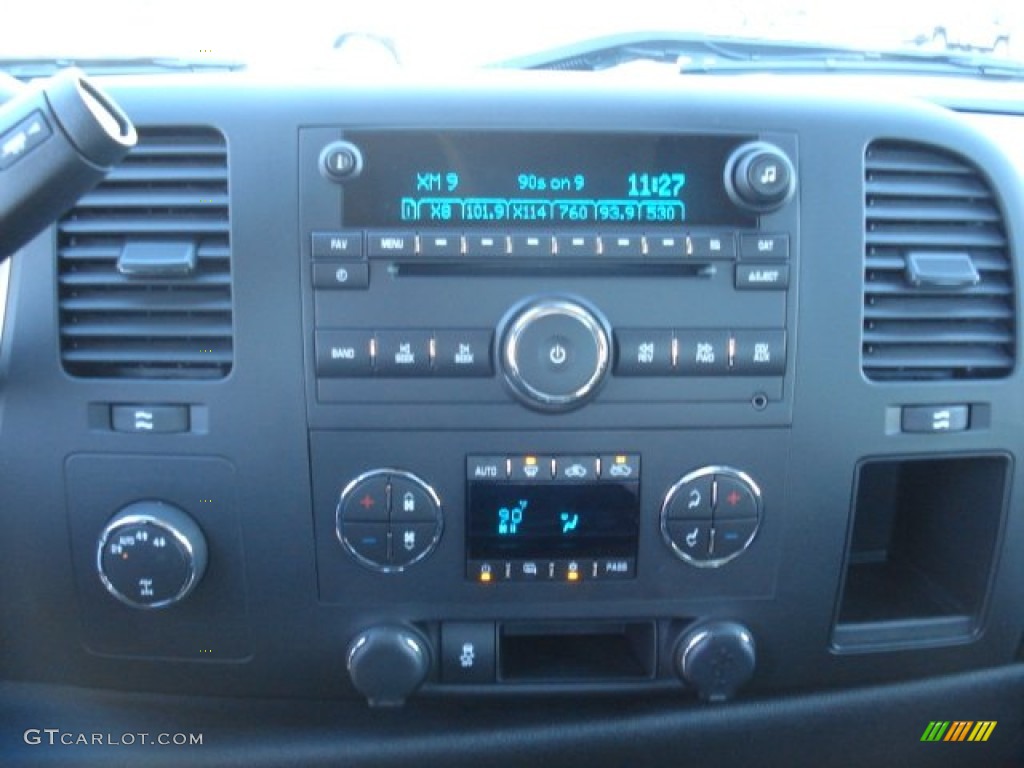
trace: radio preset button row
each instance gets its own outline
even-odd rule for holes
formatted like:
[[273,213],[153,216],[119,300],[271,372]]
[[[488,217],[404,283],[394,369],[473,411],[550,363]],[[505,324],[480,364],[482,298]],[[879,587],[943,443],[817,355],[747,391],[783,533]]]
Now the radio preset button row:
[[479,482],[560,482],[583,483],[604,480],[619,482],[631,482],[640,480],[640,458],[638,454],[620,453],[596,455],[559,455],[473,456],[467,457],[467,480]]
[[414,330],[337,330],[318,330],[315,334],[316,368],[318,375],[324,377],[376,376],[385,377],[484,377],[493,375],[491,356],[493,331],[480,329],[424,331]]
[[512,256],[545,258],[552,257],[683,259],[698,260],[737,259],[787,259],[789,255],[789,235],[778,233],[740,233],[739,247],[734,233],[647,232],[513,232],[449,232],[372,231],[365,233],[359,232],[313,232],[313,257],[362,257],[364,253],[372,258],[407,258],[411,257],[442,258],[482,258]]
[[717,330],[622,329],[614,332],[617,350],[615,373],[622,376],[664,376],[668,375],[701,376],[739,375],[744,376],[775,376],[784,374],[786,363],[786,332],[780,329],[750,330]]
[[601,558],[547,559],[479,560],[472,560],[467,563],[467,575],[470,580],[482,584],[491,584],[501,582],[549,582],[578,583],[588,581],[610,581],[632,579],[636,577],[636,560],[630,557],[605,557]]

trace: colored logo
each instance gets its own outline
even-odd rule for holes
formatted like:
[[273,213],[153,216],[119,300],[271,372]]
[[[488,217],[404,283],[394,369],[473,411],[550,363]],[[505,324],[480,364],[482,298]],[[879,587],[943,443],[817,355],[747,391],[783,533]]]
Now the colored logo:
[[998,721],[932,721],[928,725],[920,739],[923,742],[945,741],[950,742],[984,742],[988,740]]

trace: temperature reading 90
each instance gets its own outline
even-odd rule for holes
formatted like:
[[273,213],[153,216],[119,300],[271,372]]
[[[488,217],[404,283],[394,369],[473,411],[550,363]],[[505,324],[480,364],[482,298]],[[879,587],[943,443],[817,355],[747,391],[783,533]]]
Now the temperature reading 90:
[[685,183],[685,173],[662,173],[654,174],[633,172],[627,176],[628,197],[651,198],[678,198]]

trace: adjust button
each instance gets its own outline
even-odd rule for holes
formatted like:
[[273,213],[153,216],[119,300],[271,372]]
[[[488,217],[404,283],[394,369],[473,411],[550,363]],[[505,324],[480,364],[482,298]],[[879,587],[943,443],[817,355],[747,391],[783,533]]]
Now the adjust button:
[[421,376],[430,374],[430,354],[431,334],[426,331],[381,331],[376,334],[377,346],[376,370],[381,376]]
[[615,337],[617,349],[616,374],[626,376],[654,376],[671,374],[673,367],[673,335],[671,330],[650,329],[652,330],[615,330]]

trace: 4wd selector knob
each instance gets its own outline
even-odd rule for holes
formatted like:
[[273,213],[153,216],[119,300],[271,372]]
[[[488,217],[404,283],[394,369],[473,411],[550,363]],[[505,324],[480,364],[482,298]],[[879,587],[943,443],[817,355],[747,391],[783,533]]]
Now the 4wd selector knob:
[[204,574],[207,562],[207,546],[202,531],[192,518],[179,508],[160,501],[149,500],[136,502],[125,507],[109,521],[99,537],[96,562],[100,580],[109,593],[122,602],[136,608],[150,609],[163,607],[179,602],[192,592]]
[[503,328],[501,362],[505,379],[514,394],[527,405],[547,411],[569,410],[582,404],[597,391],[608,371],[610,358],[610,335],[607,324],[596,311],[573,299],[552,297],[532,301],[513,310]]

